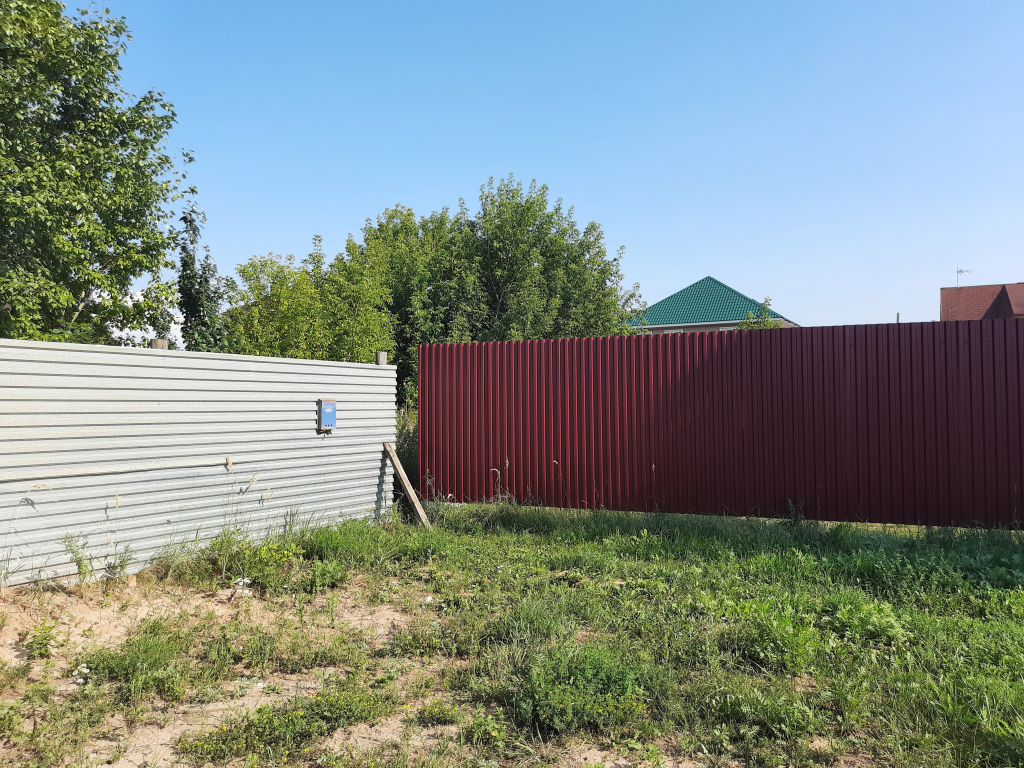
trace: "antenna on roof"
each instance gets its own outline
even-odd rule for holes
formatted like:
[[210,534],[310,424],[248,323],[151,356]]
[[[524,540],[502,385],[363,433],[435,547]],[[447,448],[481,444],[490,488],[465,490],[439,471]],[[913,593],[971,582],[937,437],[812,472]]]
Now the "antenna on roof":
[[961,274],[970,273],[974,273],[976,270],[970,270],[957,267],[957,288],[959,288],[959,278]]

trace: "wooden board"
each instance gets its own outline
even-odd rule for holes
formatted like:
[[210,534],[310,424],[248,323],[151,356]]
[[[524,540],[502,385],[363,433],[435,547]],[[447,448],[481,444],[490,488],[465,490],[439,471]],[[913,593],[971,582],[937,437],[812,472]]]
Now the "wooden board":
[[410,500],[419,519],[427,528],[432,527],[421,505],[416,492],[413,488],[398,457],[393,445],[390,443],[384,443],[385,450],[387,451],[406,496]]

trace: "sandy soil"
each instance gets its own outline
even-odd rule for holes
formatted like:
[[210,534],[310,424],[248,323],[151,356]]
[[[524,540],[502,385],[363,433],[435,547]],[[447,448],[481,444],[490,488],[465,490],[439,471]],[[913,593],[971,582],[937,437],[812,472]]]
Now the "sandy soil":
[[[51,660],[35,660],[25,684],[42,681],[55,685],[57,699],[70,695],[77,685],[69,675],[74,659],[84,650],[94,647],[117,647],[144,619],[186,615],[190,620],[222,624],[236,619],[262,626],[295,624],[288,629],[324,631],[354,629],[365,632],[372,647],[377,647],[414,619],[404,608],[391,604],[368,606],[362,598],[361,580],[357,579],[349,590],[334,592],[330,603],[322,596],[305,606],[300,619],[286,600],[261,600],[241,590],[227,589],[212,593],[153,583],[133,576],[122,583],[108,588],[54,584],[8,590],[0,602],[0,660],[17,665],[29,660],[25,642],[40,622],[56,622],[56,643]],[[129,733],[121,716],[111,716],[103,729],[106,735],[88,743],[83,756],[96,764],[105,763],[120,749],[121,757],[111,764],[119,768],[156,768],[176,764],[173,745],[183,734],[216,726],[227,717],[263,704],[316,691],[326,677],[346,671],[327,667],[299,675],[266,674],[256,682],[249,680],[225,700],[204,704],[156,709]],[[16,688],[0,694],[3,699],[17,698],[21,691]]]

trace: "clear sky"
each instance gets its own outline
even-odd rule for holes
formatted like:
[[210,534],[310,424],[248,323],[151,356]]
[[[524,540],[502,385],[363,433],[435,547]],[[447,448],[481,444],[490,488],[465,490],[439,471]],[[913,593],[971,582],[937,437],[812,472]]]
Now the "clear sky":
[[204,234],[223,272],[256,253],[308,253],[313,234],[321,234],[329,254],[385,208],[401,202],[421,214],[466,200],[472,206],[488,176],[538,180],[575,209],[578,220],[602,223],[610,251],[625,245],[624,272],[652,303],[709,274],[757,299],[770,295],[776,310],[803,325],[866,323],[938,319],[939,287],[955,284],[957,266],[975,270],[961,284],[1024,281],[1024,2],[1017,0],[806,2],[394,2],[386,3],[145,0],[108,0],[113,14],[126,16],[134,37],[124,61],[124,84],[130,91],[162,90],[175,105],[179,121],[170,143],[196,151],[191,173],[210,221]]

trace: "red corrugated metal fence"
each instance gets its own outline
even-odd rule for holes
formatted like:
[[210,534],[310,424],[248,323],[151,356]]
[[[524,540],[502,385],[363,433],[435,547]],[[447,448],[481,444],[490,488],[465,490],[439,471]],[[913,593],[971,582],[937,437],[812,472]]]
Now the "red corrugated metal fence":
[[997,320],[830,327],[422,346],[419,350],[419,463],[423,495],[468,501],[492,498],[500,491],[558,507],[769,515],[784,514],[789,500],[802,505],[807,518],[941,525],[1005,525],[1021,521],[1024,474],[1024,321]]

